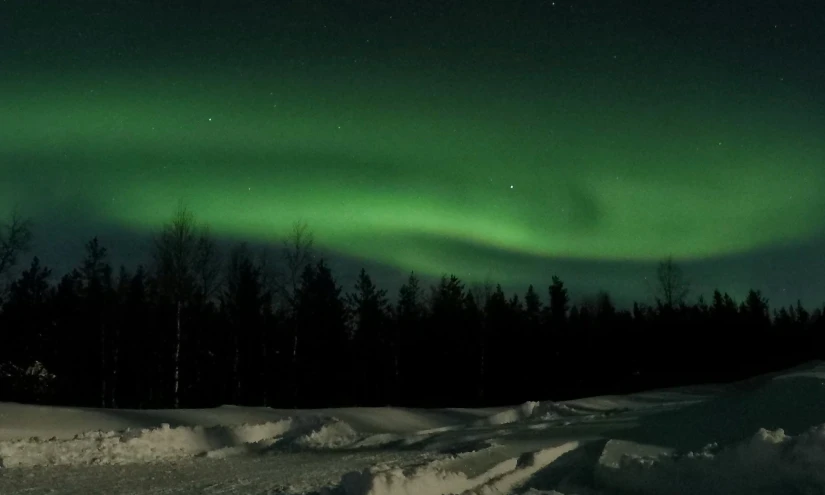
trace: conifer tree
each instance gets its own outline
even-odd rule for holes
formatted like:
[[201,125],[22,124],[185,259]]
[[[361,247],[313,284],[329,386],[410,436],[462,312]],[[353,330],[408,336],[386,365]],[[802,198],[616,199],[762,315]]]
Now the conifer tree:
[[76,336],[84,345],[79,351],[88,356],[89,360],[86,364],[90,367],[86,374],[90,381],[97,384],[97,399],[94,405],[104,407],[111,405],[113,371],[112,364],[118,351],[117,328],[113,321],[116,305],[112,268],[107,261],[107,252],[96,237],[86,244],[86,255],[78,272],[79,289],[86,321],[88,326],[78,330],[85,333]]
[[425,317],[425,307],[419,280],[415,273],[411,272],[406,281],[399,289],[395,310],[391,342],[393,361],[394,390],[396,391],[395,402],[406,393],[411,390],[417,374],[416,364],[421,364],[421,355],[424,349],[420,331]]
[[563,326],[568,316],[570,298],[568,292],[560,278],[554,275],[552,278],[552,283],[549,288],[549,318],[551,326],[556,327]]
[[363,404],[381,405],[386,403],[390,382],[387,378],[391,370],[391,348],[387,333],[389,321],[388,310],[388,303],[385,290],[377,288],[363,267],[356,281],[353,292],[346,297],[351,320],[354,369],[356,374],[355,381],[362,384],[355,392],[355,396]]
[[301,332],[300,344],[296,353],[296,382],[297,386],[296,402],[312,406],[340,405],[351,402],[347,385],[349,367],[347,319],[347,311],[341,294],[342,290],[325,262],[322,258],[315,264],[306,266],[301,278],[301,282],[295,297],[295,309],[293,315]]
[[266,286],[264,267],[255,260],[247,244],[240,244],[234,248],[230,254],[223,294],[221,298],[223,311],[227,318],[231,354],[229,375],[231,379],[229,399],[234,403],[248,405],[263,405],[266,401],[265,392],[269,389],[264,364],[264,359],[268,345],[267,332],[267,321],[272,302],[272,295]]

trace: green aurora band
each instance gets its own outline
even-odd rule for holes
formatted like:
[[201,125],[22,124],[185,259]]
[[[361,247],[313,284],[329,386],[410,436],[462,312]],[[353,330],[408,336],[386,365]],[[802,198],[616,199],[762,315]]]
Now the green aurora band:
[[281,238],[295,221],[308,221],[321,248],[435,276],[446,271],[482,276],[492,259],[479,251],[552,258],[649,261],[669,255],[686,260],[705,259],[807,240],[821,233],[825,212],[825,123],[817,105],[806,95],[779,84],[754,89],[721,77],[709,79],[702,87],[681,78],[616,79],[570,76],[555,83],[549,76],[525,76],[506,81],[443,73],[382,74],[376,71],[334,76],[316,72],[244,78],[187,72],[165,77],[125,72],[30,78],[25,84],[7,80],[0,88],[9,98],[0,118],[0,154],[4,174],[0,186],[0,209],[43,197],[41,215],[54,208],[76,208],[90,218],[148,232],[165,222],[181,199],[219,235],[265,242]]

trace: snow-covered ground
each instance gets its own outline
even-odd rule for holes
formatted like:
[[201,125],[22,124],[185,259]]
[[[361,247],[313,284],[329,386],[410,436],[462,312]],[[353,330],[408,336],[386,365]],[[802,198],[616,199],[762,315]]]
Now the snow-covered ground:
[[725,386],[701,386],[560,402],[529,402],[512,408],[419,410],[395,408],[365,408],[304,411],[227,407],[206,410],[142,411],[59,408],[0,403],[0,494],[27,493],[246,494],[326,494],[330,495],[395,494],[710,494],[825,493],[825,365],[816,363],[786,372]]

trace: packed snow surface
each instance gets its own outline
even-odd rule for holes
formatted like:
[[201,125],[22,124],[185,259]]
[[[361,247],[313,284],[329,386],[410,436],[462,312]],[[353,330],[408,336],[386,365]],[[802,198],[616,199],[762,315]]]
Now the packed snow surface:
[[207,410],[159,410],[151,411],[80,409],[0,404],[0,494],[66,493],[351,495],[528,494],[724,494],[825,493],[825,364],[815,364],[726,386],[700,386],[619,396],[598,397],[562,402],[529,402],[509,408],[420,410],[396,408],[360,408],[317,410],[280,410],[226,406]]

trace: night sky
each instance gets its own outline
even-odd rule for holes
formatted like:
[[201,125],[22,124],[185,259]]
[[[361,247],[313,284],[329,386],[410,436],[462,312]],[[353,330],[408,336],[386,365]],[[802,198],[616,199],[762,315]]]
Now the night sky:
[[276,247],[295,221],[307,221],[343,283],[349,285],[362,265],[393,291],[411,269],[429,277],[453,272],[470,285],[488,278],[521,293],[530,282],[544,288],[553,273],[562,276],[578,298],[602,288],[620,301],[651,300],[648,284],[658,260],[672,254],[692,281],[694,296],[718,287],[739,296],[749,287],[760,288],[774,303],[825,302],[825,9],[821,0],[699,1],[428,1],[383,0],[219,2],[121,0],[64,2],[11,0],[0,3],[0,214],[15,205],[36,220],[36,254],[60,272],[80,262],[84,242],[97,234],[117,261],[133,266],[147,261],[152,235],[182,200],[226,243],[238,240]]

